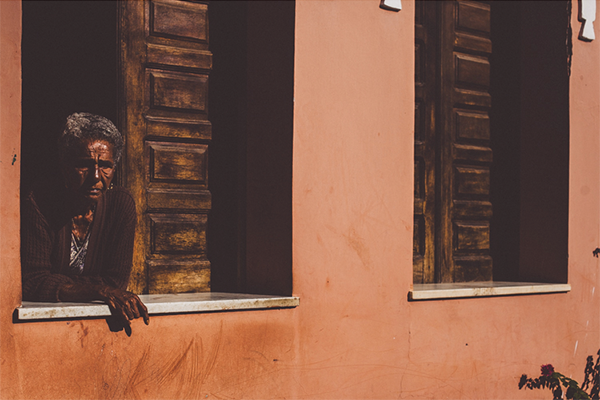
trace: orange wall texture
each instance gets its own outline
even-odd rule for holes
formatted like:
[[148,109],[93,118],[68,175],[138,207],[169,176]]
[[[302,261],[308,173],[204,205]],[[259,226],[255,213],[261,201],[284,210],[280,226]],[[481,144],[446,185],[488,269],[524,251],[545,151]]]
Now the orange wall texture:
[[[552,363],[560,371],[581,382],[586,357],[600,348],[600,276],[598,260],[590,252],[599,245],[600,167],[600,39],[588,44],[575,40],[571,80],[571,159],[569,243],[569,293],[417,302],[406,301],[412,282],[414,51],[414,3],[403,0],[403,10],[397,13],[379,9],[377,0],[296,1],[296,37],[293,183],[293,291],[302,301],[296,309],[164,316],[153,317],[148,328],[140,320],[132,323],[133,335],[109,331],[104,320],[79,320],[13,324],[11,314],[20,301],[18,245],[18,212],[20,105],[20,2],[0,1],[0,252],[0,397],[29,399],[134,398],[228,399],[311,398],[383,399],[400,398],[465,399],[550,398],[550,393],[518,391],[517,384],[521,374],[537,375],[541,363]],[[580,26],[573,15],[574,28]]]

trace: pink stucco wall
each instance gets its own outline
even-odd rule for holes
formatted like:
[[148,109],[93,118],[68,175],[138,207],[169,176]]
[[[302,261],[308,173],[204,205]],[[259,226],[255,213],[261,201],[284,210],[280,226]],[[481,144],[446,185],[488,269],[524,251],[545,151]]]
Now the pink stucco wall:
[[[20,2],[0,2],[0,380],[0,396],[6,396],[15,382],[17,374],[16,357],[20,338],[14,336],[11,322],[13,309],[21,303],[19,249],[19,192],[20,176],[21,82],[20,46],[21,38],[21,9]],[[7,369],[6,365],[14,366]]]
[[103,319],[13,324],[11,314],[20,301],[18,246],[18,212],[20,105],[20,2],[0,1],[0,250],[0,381],[2,398],[245,398],[499,398],[548,398],[549,393],[519,391],[516,384],[521,373],[536,374],[541,363],[552,363],[561,371],[581,381],[585,358],[600,348],[600,277],[598,261],[590,252],[599,245],[600,167],[600,41],[586,43],[575,40],[571,84],[571,169],[569,263],[570,293],[561,294],[417,302],[406,301],[412,278],[413,106],[414,11],[412,2],[406,0],[400,13],[379,10],[377,1],[298,1],[296,7],[296,43],[293,190],[293,258],[294,294],[302,298],[297,309],[153,317],[148,327],[135,320],[132,337],[109,331]]

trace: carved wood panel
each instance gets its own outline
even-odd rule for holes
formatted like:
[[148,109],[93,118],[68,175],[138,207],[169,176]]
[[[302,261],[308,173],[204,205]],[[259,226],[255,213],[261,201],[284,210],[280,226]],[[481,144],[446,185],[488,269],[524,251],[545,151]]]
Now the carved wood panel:
[[206,214],[147,214],[151,224],[151,235],[150,248],[151,254],[156,255],[187,254],[201,255],[205,253],[206,243]]
[[212,67],[212,55],[208,49],[208,7],[206,2],[193,2],[174,0],[145,0],[120,2],[121,78],[121,110],[120,122],[126,137],[126,162],[124,166],[124,180],[136,199],[139,217],[134,258],[134,272],[130,288],[136,293],[157,293],[203,291],[210,290],[210,263],[206,257],[206,234],[207,216],[211,206],[211,197],[207,187],[209,173],[207,153],[211,137],[211,125],[207,115],[209,74]]
[[445,189],[440,205],[445,218],[440,223],[440,239],[451,244],[439,257],[441,282],[472,280],[492,280],[492,260],[490,254],[490,224],[492,213],[492,206],[490,202],[490,170],[493,154],[490,144],[489,116],[491,111],[490,80],[490,62],[492,51],[490,35],[490,4],[478,1],[442,1],[441,12],[443,31],[441,46],[441,69],[449,72],[442,83],[441,114],[445,131],[441,148],[441,173],[442,185]]
[[184,41],[194,41],[208,44],[208,31],[207,8],[206,4],[191,4],[183,2],[171,1],[150,1],[149,4],[150,17],[148,23],[148,27],[152,36],[163,36],[168,38],[172,38]]
[[148,70],[147,74],[148,90],[147,88],[149,112],[153,113],[154,109],[193,113],[206,113],[208,88],[208,75],[198,75],[186,73],[164,72],[153,70]]
[[490,3],[478,1],[452,1],[436,2],[420,0],[415,2],[415,184],[414,192],[413,279],[415,283],[492,280],[492,262],[490,254],[490,224],[492,215],[490,169],[493,158],[490,127],[491,98],[490,93],[490,63],[492,48],[490,37]]
[[415,283],[423,283],[434,282],[435,252],[435,184],[434,180],[435,162],[435,125],[437,78],[435,63],[437,58],[436,50],[437,23],[435,10],[430,7],[425,7],[424,2],[418,0],[415,4],[415,117],[414,133],[415,141],[414,207],[413,262],[413,279]]
[[206,188],[207,182],[207,145],[203,144],[175,143],[147,141],[148,176],[149,182],[164,183],[169,183],[177,185],[192,184],[200,185]]

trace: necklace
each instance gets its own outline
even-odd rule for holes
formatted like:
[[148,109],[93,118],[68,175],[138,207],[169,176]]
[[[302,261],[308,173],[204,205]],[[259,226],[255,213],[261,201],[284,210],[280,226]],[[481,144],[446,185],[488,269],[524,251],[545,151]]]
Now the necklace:
[[[90,238],[90,228],[92,224],[95,210],[95,204],[85,215],[77,217],[72,217],[72,222],[70,256],[70,261],[69,266],[72,274],[78,275],[83,273],[84,265]],[[82,229],[85,225],[85,230]]]
[[74,238],[79,242],[83,242],[88,235],[91,226],[94,218],[95,208],[94,204],[91,209],[84,215],[80,216],[72,217],[72,233]]
[[72,274],[79,275],[83,272],[84,265],[90,236],[88,231],[83,240],[78,239],[73,231],[71,235],[70,258],[69,267]]

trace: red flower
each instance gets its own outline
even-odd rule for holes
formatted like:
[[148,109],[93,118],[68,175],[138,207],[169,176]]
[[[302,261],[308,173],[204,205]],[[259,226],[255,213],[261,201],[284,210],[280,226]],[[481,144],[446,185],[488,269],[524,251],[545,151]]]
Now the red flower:
[[554,372],[554,368],[551,364],[541,365],[541,372],[542,376],[547,376],[547,377],[551,376]]

